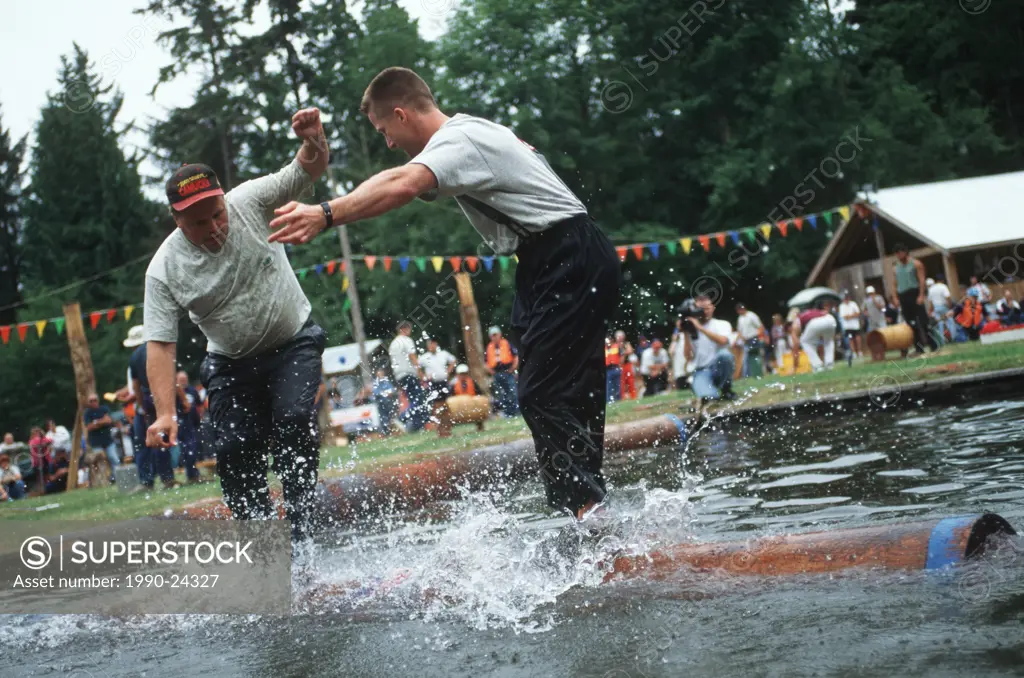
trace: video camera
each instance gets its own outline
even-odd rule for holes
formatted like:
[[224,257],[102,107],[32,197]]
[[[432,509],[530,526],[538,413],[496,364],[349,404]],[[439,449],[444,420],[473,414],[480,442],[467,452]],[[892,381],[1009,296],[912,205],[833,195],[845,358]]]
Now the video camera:
[[676,309],[677,316],[684,321],[682,325],[684,330],[690,335],[691,339],[696,340],[698,333],[697,329],[685,320],[691,317],[702,323],[705,317],[705,311],[697,305],[694,299],[688,298],[681,303]]

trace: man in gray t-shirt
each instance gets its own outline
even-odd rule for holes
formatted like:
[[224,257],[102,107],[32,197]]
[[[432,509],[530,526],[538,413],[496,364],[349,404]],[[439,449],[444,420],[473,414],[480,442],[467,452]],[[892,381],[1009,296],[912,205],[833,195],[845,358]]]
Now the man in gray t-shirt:
[[147,428],[146,445],[156,448],[176,445],[175,354],[179,320],[187,315],[206,335],[208,353],[199,371],[208,396],[218,468],[225,501],[236,519],[265,519],[274,516],[266,481],[268,452],[273,452],[275,470],[282,482],[286,511],[296,536],[306,535],[319,458],[315,401],[321,378],[325,333],[310,318],[310,306],[291,268],[283,245],[268,243],[269,225],[274,209],[305,194],[327,168],[328,152],[318,109],[302,109],[292,118],[292,128],[303,143],[295,159],[277,173],[248,181],[225,194],[214,171],[202,163],[182,166],[167,183],[167,193],[177,228],[163,242],[147,268],[144,321],[147,356],[146,371],[155,404],[155,421]]
[[392,148],[399,147],[411,157],[409,164],[379,173],[348,194],[317,207],[292,203],[278,210],[270,241],[304,243],[334,223],[350,223],[382,215],[417,198],[453,197],[487,244],[498,254],[517,254],[516,293],[509,335],[519,351],[518,399],[521,412],[532,432],[549,505],[581,518],[605,498],[605,482],[601,472],[605,417],[605,387],[604,340],[609,319],[617,303],[621,279],[619,260],[613,246],[590,218],[585,207],[538,152],[505,127],[477,117],[459,114],[449,117],[439,110],[427,84],[414,71],[390,67],[376,76],[367,89],[360,109]]

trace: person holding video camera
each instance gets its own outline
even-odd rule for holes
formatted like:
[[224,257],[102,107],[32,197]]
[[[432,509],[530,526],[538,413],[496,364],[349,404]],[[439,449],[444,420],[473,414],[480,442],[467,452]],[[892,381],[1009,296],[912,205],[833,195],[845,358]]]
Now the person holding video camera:
[[686,360],[695,362],[692,388],[696,396],[702,399],[715,399],[732,400],[736,397],[732,390],[732,380],[735,368],[735,359],[729,348],[732,326],[728,321],[714,318],[715,306],[707,295],[697,295],[694,299],[685,301],[679,310],[687,331],[684,335]]

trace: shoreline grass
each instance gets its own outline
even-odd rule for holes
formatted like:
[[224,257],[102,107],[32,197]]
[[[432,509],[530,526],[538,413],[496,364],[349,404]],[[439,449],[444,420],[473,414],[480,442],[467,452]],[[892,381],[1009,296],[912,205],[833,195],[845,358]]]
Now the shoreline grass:
[[[861,361],[849,368],[844,362],[830,372],[740,380],[734,385],[740,400],[730,404],[713,404],[711,411],[752,409],[857,391],[885,389],[958,375],[973,375],[1024,366],[1024,341],[986,346],[976,343],[947,346],[937,353],[909,359],[895,358],[878,363]],[[72,492],[31,498],[0,504],[0,519],[92,520],[115,521],[147,516],[177,509],[202,500],[220,499],[220,483],[214,479],[205,484],[131,494],[121,493],[114,486],[98,489],[80,489]],[[473,425],[458,426],[451,438],[441,439],[432,431],[345,446],[326,446],[321,451],[321,476],[332,477],[396,465],[420,458],[520,440],[530,436],[524,421],[518,418],[487,421],[485,431],[477,431]],[[613,425],[669,413],[686,417],[691,410],[692,392],[668,392],[640,400],[614,403],[607,408],[607,423]],[[280,486],[271,473],[271,486]],[[58,503],[57,508],[36,509]],[[178,480],[185,481],[179,470]]]

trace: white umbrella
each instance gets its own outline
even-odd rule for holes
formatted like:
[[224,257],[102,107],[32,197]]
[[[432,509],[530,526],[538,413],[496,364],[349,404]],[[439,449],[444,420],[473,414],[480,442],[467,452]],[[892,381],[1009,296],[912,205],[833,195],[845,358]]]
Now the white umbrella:
[[842,299],[841,295],[830,288],[826,287],[815,287],[803,290],[790,299],[788,303],[788,307],[796,307],[809,306],[824,298],[831,298],[838,302]]

